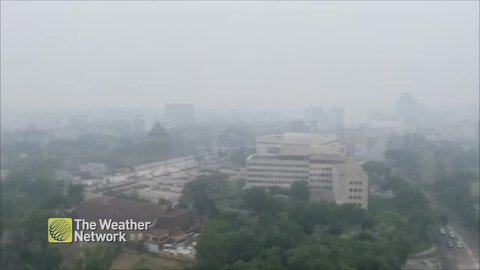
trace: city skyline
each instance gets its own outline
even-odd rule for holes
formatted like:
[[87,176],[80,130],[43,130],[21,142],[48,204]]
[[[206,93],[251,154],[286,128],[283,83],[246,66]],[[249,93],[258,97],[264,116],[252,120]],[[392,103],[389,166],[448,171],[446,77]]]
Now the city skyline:
[[2,110],[86,109],[107,107],[146,108],[157,107],[167,103],[194,103],[198,108],[267,109],[299,107],[313,105],[346,107],[355,114],[373,104],[384,110],[402,93],[409,92],[430,106],[453,105],[478,102],[478,2],[391,2],[387,3],[375,2],[342,3],[324,2],[265,2],[255,3],[225,2],[144,2],[133,5],[128,2],[100,2],[96,4],[73,2],[28,3],[9,1],[2,4]]

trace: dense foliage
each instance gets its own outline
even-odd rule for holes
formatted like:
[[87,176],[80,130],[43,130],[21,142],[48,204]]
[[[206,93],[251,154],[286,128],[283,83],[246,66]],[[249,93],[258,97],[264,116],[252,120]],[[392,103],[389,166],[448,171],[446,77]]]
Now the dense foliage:
[[218,214],[219,210],[218,207],[231,207],[239,204],[240,202],[239,193],[242,189],[245,183],[245,179],[233,179],[229,180],[230,176],[226,174],[215,171],[206,170],[193,181],[186,184],[183,189],[179,204],[183,207],[187,207],[196,209],[200,215],[207,217],[212,217]]
[[[427,227],[433,222],[428,213],[428,205],[423,195],[403,180],[388,176],[386,180],[399,195],[399,199],[391,200],[387,203],[380,198],[374,198],[371,204],[372,210],[366,211],[351,205],[337,205],[318,202],[310,202],[304,182],[295,183],[287,193],[274,189],[269,191],[261,188],[247,189],[243,195],[242,211],[220,211],[214,218],[210,219],[197,248],[197,264],[194,269],[369,269],[399,269],[409,254],[416,251],[415,244],[427,238]],[[406,202],[402,201],[416,196],[420,198]]]
[[428,190],[433,191],[433,195],[467,225],[478,232],[480,227],[479,210],[479,203],[480,199],[478,190],[480,181],[479,173],[480,157],[478,140],[438,141],[429,140],[419,135],[407,135],[403,136],[395,136],[390,139],[391,149],[386,151],[386,157],[392,167],[400,174],[410,178],[411,180],[421,184]]
[[75,269],[88,270],[101,270],[110,269],[111,265],[113,261],[120,251],[120,246],[110,243],[94,243],[96,244],[85,245],[82,250],[83,254],[82,258],[76,263]]
[[83,191],[82,187],[74,185],[65,186],[63,182],[55,180],[52,174],[44,164],[32,170],[25,170],[12,172],[7,179],[1,182],[1,265],[0,269],[59,269],[61,258],[55,246],[47,244],[47,221],[49,217],[61,216],[62,212],[83,199]]
[[[434,191],[437,195],[440,201],[443,203],[457,215],[465,224],[478,232],[480,229],[480,220],[478,206],[479,208],[479,195],[474,193],[472,184],[476,182],[478,183],[478,173],[467,171],[462,171],[454,170],[456,171],[446,172],[438,176],[434,185]],[[478,184],[476,188],[478,191]]]

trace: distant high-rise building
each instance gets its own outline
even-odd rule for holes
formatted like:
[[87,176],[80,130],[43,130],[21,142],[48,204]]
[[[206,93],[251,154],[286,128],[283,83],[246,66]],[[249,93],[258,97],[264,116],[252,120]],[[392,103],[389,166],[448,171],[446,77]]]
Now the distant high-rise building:
[[322,122],[323,120],[323,112],[322,107],[318,106],[310,106],[306,108],[304,112],[305,120],[309,121],[310,122]]
[[310,123],[306,121],[302,120],[293,120],[288,122],[287,129],[288,132],[305,133],[313,132],[312,131],[312,127]]
[[347,147],[347,154],[352,155],[360,154],[364,154],[368,151],[369,131],[370,127],[366,124],[363,124],[355,128],[345,128],[345,143]]
[[404,93],[397,99],[396,106],[396,112],[398,116],[401,121],[403,131],[411,133],[412,132],[416,132],[419,126],[419,119],[421,106],[417,102],[412,95],[408,93]]
[[165,121],[170,125],[176,126],[181,125],[186,125],[193,124],[195,121],[195,112],[194,105],[192,104],[166,104],[165,107]]
[[305,120],[309,122],[312,129],[312,132],[317,132],[319,127],[321,127],[324,121],[324,116],[323,112],[322,107],[318,106],[310,106],[304,109],[304,116]]
[[328,116],[327,120],[329,125],[333,128],[335,129],[342,128],[344,125],[344,112],[342,108],[338,107],[332,107],[329,111],[327,115]]
[[345,143],[344,124],[344,112],[343,108],[337,107],[332,107],[329,111],[327,115],[327,124],[331,130],[334,130],[340,142]]

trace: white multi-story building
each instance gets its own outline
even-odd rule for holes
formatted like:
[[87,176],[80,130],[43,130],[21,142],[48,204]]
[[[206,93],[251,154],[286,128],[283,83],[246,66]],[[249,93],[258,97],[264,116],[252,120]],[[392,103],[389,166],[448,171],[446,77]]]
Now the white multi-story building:
[[267,135],[257,137],[256,146],[257,153],[247,157],[247,187],[267,187],[276,186],[287,188],[295,181],[307,181],[310,187],[312,199],[338,203],[338,204],[351,203],[366,209],[368,202],[368,177],[356,162],[345,155],[345,147],[337,142],[334,136],[325,136],[313,134],[286,133],[282,135]]

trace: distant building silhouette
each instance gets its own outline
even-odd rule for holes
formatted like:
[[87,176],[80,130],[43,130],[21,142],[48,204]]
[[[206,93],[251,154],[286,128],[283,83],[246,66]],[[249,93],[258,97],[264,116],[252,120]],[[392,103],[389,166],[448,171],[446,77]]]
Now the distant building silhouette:
[[150,131],[147,136],[149,138],[154,138],[163,137],[167,136],[167,132],[160,124],[158,120],[154,125]]

